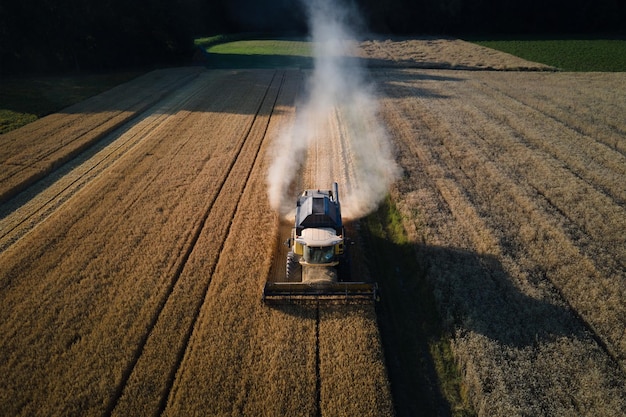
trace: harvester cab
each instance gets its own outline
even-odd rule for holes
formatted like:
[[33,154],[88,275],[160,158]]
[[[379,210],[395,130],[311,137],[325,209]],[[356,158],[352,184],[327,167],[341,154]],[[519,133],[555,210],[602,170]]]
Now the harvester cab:
[[335,181],[331,190],[306,190],[299,196],[296,206],[295,224],[291,232],[291,237],[285,242],[289,249],[287,256],[285,277],[273,282],[266,282],[263,294],[263,301],[290,299],[296,300],[300,299],[377,298],[377,287],[375,283],[351,282],[350,259],[346,244],[345,231],[342,221],[338,190],[338,185]]

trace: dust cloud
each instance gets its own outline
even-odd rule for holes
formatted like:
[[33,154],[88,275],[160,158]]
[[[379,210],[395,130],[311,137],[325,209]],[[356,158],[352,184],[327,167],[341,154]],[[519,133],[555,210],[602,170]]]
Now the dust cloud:
[[302,2],[308,13],[314,56],[314,68],[307,82],[307,93],[303,102],[298,104],[294,123],[279,134],[271,153],[273,159],[268,172],[268,194],[271,207],[283,215],[293,211],[294,197],[287,193],[296,175],[303,175],[303,164],[311,164],[311,149],[319,149],[313,152],[316,168],[307,182],[301,185],[307,188],[330,189],[333,181],[338,181],[343,217],[347,219],[361,217],[374,210],[386,195],[390,185],[399,174],[399,169],[394,160],[387,131],[378,116],[378,104],[374,86],[367,82],[365,70],[352,51],[356,46],[355,22],[359,22],[358,14],[354,8],[343,6],[335,0],[318,0],[307,2]]

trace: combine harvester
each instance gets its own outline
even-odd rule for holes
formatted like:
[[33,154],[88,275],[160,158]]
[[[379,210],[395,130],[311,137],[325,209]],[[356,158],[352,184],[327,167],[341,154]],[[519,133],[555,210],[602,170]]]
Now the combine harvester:
[[284,279],[276,282],[266,282],[263,294],[263,302],[280,300],[292,301],[316,299],[377,300],[378,296],[377,283],[351,282],[350,261],[344,227],[342,222],[337,183],[335,181],[332,190],[305,190],[298,199],[296,209],[295,224],[290,237],[285,243],[289,248],[286,263],[286,271]]

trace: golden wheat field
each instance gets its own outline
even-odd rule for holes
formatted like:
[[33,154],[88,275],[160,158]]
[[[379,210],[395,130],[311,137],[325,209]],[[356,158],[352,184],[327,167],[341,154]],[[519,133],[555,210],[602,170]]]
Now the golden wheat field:
[[[307,74],[306,70],[217,70],[182,68],[155,71],[110,91],[0,137],[0,373],[0,415],[12,416],[228,415],[233,416],[394,416],[392,390],[403,390],[388,378],[384,358],[396,355],[391,346],[384,353],[374,304],[265,306],[261,300],[262,286],[282,261],[280,217],[268,205],[266,177],[278,133],[293,122]],[[415,44],[370,43],[363,54],[385,53],[368,72],[377,92],[380,117],[386,127],[401,174],[389,191],[433,290],[441,317],[453,336],[452,344],[467,400],[479,416],[563,415],[626,415],[626,74],[519,71],[484,71],[486,67],[506,70],[505,59],[489,53],[465,60],[457,47],[453,58],[469,70],[427,69],[417,63]],[[349,183],[352,160],[342,138],[341,117],[337,117],[327,146],[310,149],[295,188],[308,186],[324,175]]]

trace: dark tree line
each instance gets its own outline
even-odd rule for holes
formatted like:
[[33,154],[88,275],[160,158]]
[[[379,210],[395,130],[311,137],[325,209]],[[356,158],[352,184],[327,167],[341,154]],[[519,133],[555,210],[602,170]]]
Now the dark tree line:
[[[193,55],[193,38],[220,33],[249,32],[279,32],[306,33],[306,18],[298,0],[0,0],[0,74],[60,71],[105,70],[114,68],[185,62]],[[625,33],[626,2],[622,0],[346,0],[357,5],[369,30],[380,33],[403,34],[449,34],[470,33],[474,34],[509,33]]]
[[370,27],[376,32],[410,33],[479,34],[549,34],[622,33],[626,28],[626,3],[622,0],[393,0],[386,2],[375,0],[358,0],[363,5]]
[[0,0],[0,73],[65,71],[102,70],[123,67],[136,67],[156,64],[179,63],[191,56],[194,36],[213,31],[217,33],[225,29],[221,18],[224,14],[223,5],[218,2],[190,0]]

